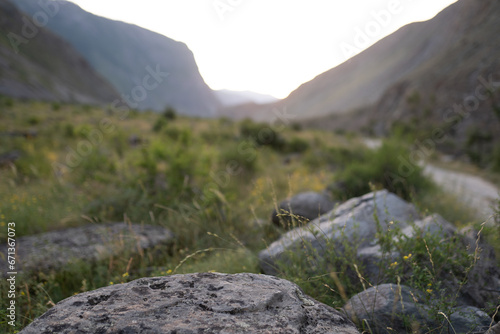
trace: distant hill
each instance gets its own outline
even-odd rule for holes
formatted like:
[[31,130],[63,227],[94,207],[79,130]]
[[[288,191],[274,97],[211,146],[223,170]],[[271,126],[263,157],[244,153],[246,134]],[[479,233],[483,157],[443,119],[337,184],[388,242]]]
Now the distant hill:
[[273,102],[278,101],[278,99],[274,97],[269,95],[261,94],[249,91],[240,91],[222,90],[218,90],[214,92],[223,106],[227,107],[245,104],[249,103],[262,104],[272,103]]
[[[168,73],[168,78],[163,76],[161,84],[157,87],[147,91],[147,97],[143,100],[140,89],[136,89],[136,99],[130,99],[134,107],[135,103],[139,109],[147,109],[162,110],[167,106],[174,107],[179,113],[200,116],[213,116],[220,103],[213,92],[204,82],[199,72],[192,53],[186,45],[140,27],[122,22],[111,20],[88,13],[73,3],[62,1],[56,1],[59,7],[59,13],[49,20],[47,27],[61,36],[75,47],[89,62],[95,70],[112,83],[121,94],[131,96],[134,88],[143,85],[144,78],[149,74],[148,67],[153,71]],[[41,10],[37,0],[16,0],[16,5],[22,10],[32,15]]]
[[[45,29],[39,29],[35,37],[28,39],[22,36],[23,27],[34,23],[23,20],[23,14],[10,2],[6,0],[0,0],[0,94],[13,97],[22,98],[95,104],[102,104],[110,102],[119,97],[118,93],[107,81],[95,72],[87,61],[69,44],[53,33]],[[14,47],[10,41],[14,41]]]

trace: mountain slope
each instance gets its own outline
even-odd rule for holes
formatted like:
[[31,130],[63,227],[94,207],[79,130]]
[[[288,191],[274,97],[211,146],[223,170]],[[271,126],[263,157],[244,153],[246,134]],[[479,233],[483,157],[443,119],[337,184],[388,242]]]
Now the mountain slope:
[[[173,107],[183,114],[203,116],[211,116],[218,107],[219,103],[213,92],[204,82],[199,72],[192,53],[185,44],[170,39],[166,37],[131,24],[111,20],[88,13],[73,3],[58,0],[59,13],[49,20],[47,27],[61,36],[74,46],[91,64],[98,72],[112,83],[121,94],[128,95],[133,108],[161,110],[168,105]],[[144,86],[143,80],[149,73],[148,69],[164,73],[168,73],[168,77],[163,76],[160,85],[153,89],[148,89],[146,98],[136,89],[136,98],[132,97],[133,89],[139,86]],[[40,10],[37,0],[16,0],[16,5],[24,11],[32,15]]]
[[[13,4],[6,0],[0,0],[0,94],[19,98],[23,98],[95,104],[101,104],[113,101],[118,95],[112,86],[94,71],[91,67],[72,46],[48,30],[42,29],[31,39],[24,39],[22,31],[24,25],[29,25],[23,19],[23,14]],[[18,54],[10,41],[16,41]]]
[[311,124],[331,128],[357,130],[363,130],[370,134],[385,135],[397,130],[428,140],[445,152],[459,156],[465,154],[474,162],[485,165],[491,161],[495,148],[500,162],[500,84],[500,40],[498,36],[500,32],[500,2],[496,0],[461,0],[414,32],[414,38],[426,38],[430,41],[446,39],[446,44],[434,55],[387,88],[382,96],[372,105],[360,108],[357,112],[340,116],[332,116],[311,121]]
[[230,110],[223,110],[225,115],[233,113],[264,115],[274,108],[287,109],[288,113],[293,114],[301,118],[308,118],[336,114],[344,114],[356,109],[376,103],[390,87],[424,66],[429,66],[430,62],[443,55],[445,51],[454,47],[468,30],[474,27],[474,15],[473,7],[479,7],[484,6],[482,1],[470,0],[461,0],[447,8],[430,21],[415,23],[403,27],[391,35],[381,40],[371,47],[342,64],[320,75],[296,89],[285,99],[274,104],[243,110],[237,108]]

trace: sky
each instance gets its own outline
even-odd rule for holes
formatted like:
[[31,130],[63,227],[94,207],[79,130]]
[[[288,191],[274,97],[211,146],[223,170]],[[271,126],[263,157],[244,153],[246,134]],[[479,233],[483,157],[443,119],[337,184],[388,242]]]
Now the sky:
[[336,66],[408,23],[428,20],[457,0],[234,0],[70,0],[84,9],[97,15],[138,25],[186,44],[194,54],[199,70],[205,81],[213,89],[226,89],[240,91],[251,91],[283,98],[303,83]]

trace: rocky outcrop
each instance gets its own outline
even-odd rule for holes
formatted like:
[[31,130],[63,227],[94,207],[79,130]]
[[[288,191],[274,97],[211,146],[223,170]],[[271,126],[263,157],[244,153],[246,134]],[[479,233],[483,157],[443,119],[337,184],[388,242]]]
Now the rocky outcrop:
[[450,314],[441,313],[437,306],[433,307],[424,293],[415,290],[403,285],[385,284],[370,288],[352,297],[344,307],[345,312],[360,326],[368,327],[375,333],[395,333],[414,332],[427,333],[431,332],[438,333],[454,333],[458,334],[473,333],[485,333],[490,326],[491,318],[484,312],[474,307],[460,307],[452,310]]
[[[326,267],[336,267],[340,258],[345,259],[345,250],[349,249],[351,260],[360,268],[362,277],[374,286],[386,283],[395,283],[395,269],[402,279],[411,279],[415,269],[419,271],[423,262],[427,263],[431,266],[434,277],[441,285],[432,288],[434,297],[439,298],[448,296],[462,306],[486,307],[487,303],[498,298],[500,291],[500,277],[496,263],[494,252],[488,245],[478,243],[476,239],[460,233],[453,225],[436,214],[420,219],[415,207],[388,191],[382,190],[352,199],[340,205],[335,209],[302,227],[289,231],[259,254],[260,266],[265,274],[277,274],[292,261],[302,258],[307,260],[308,265],[304,267],[310,276],[323,275]],[[419,257],[420,264],[415,264],[410,252],[416,252],[415,246],[419,239],[422,251]],[[441,260],[440,267],[436,268],[429,255],[433,251],[435,262],[439,256],[447,258]],[[402,248],[388,246],[387,243],[406,245],[407,254],[400,254]],[[432,239],[433,250],[426,248]],[[354,278],[360,275],[355,271]],[[474,264],[471,270],[471,260]],[[427,241],[423,244],[424,236]]]
[[281,202],[278,207],[278,210],[275,209],[272,214],[272,222],[277,225],[288,229],[291,226],[300,226],[332,210],[334,206],[334,202],[325,194],[313,192],[306,192],[299,194]]
[[[173,233],[163,227],[146,225],[138,225],[123,223],[116,223],[112,224],[94,224],[29,236],[17,238],[17,259],[16,263],[18,270],[24,273],[34,271],[50,269],[58,269],[75,261],[96,261],[120,254],[127,253],[132,255],[147,249],[151,249],[157,246],[171,243],[174,237]],[[7,246],[2,244],[2,251],[5,252]],[[0,262],[6,260],[0,258]]]
[[139,279],[125,284],[114,285],[77,295],[63,300],[19,333],[23,334],[64,333],[215,333],[298,333],[309,334],[342,333],[349,334],[359,333],[352,323],[344,316],[330,307],[309,298],[294,283],[271,276],[251,274],[239,274],[233,275],[213,273],[204,273]]

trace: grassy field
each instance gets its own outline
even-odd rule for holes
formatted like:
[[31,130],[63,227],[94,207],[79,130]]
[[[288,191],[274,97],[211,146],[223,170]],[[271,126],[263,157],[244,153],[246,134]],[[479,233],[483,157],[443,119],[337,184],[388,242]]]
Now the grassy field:
[[[17,151],[20,155],[18,160],[0,165],[0,242],[5,243],[8,222],[16,222],[16,237],[76,226],[121,221],[165,226],[176,234],[175,246],[161,254],[144,254],[132,257],[125,255],[97,264],[76,264],[57,272],[44,272],[18,276],[17,289],[18,316],[16,330],[2,323],[7,332],[18,331],[59,301],[72,295],[104,286],[125,282],[144,276],[211,271],[230,273],[259,272],[257,253],[279,237],[283,230],[269,223],[272,210],[280,200],[303,191],[321,191],[343,180],[345,192],[333,187],[333,196],[342,199],[363,194],[374,188],[386,188],[416,203],[424,211],[439,212],[448,220],[461,226],[478,222],[472,212],[460,205],[450,196],[441,192],[417,170],[404,182],[394,186],[386,176],[397,168],[396,155],[405,154],[405,146],[395,140],[387,141],[379,152],[365,149],[360,138],[313,130],[302,130],[299,125],[282,120],[271,126],[246,121],[236,122],[226,119],[200,119],[181,117],[170,111],[161,114],[150,112],[132,112],[125,116],[107,109],[88,106],[15,101],[3,98],[0,102],[0,154]],[[343,296],[308,289],[309,294],[336,307]],[[1,322],[5,319],[7,284],[2,280]],[[286,277],[300,284],[302,277]],[[262,219],[266,224],[255,224]]]

